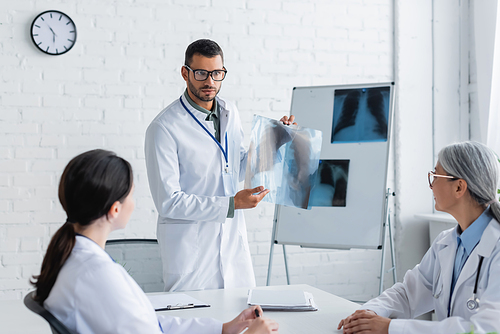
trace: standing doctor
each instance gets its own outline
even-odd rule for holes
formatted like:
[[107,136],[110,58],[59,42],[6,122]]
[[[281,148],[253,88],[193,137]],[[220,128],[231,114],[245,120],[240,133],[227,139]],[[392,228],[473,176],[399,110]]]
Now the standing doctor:
[[[344,333],[446,333],[452,334],[469,332],[480,333],[500,332],[500,204],[496,198],[499,175],[499,164],[495,153],[482,144],[474,142],[463,142],[446,146],[439,153],[435,171],[429,172],[429,185],[434,194],[436,210],[450,213],[458,222],[458,227],[442,232],[438,236],[420,263],[406,274],[402,283],[397,283],[379,296],[365,304],[357,311],[339,323],[339,330],[343,325]],[[414,318],[431,311],[435,311],[437,322],[414,320]]]
[[[245,174],[247,153],[242,144],[243,134],[237,109],[235,105],[217,96],[227,72],[224,66],[223,51],[216,42],[202,38],[189,45],[185,54],[185,62],[180,71],[188,87],[182,96],[159,113],[146,130],[145,151],[147,171],[151,193],[158,212],[157,234],[162,256],[165,291],[196,290],[256,286],[248,243],[246,227],[242,209],[255,207],[269,191],[261,187],[236,191]],[[286,124],[292,124],[294,117],[280,119]]]

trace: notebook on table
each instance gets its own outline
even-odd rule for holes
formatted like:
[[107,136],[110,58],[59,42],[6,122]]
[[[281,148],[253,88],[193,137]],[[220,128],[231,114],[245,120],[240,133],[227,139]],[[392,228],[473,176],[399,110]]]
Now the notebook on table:
[[249,292],[247,301],[248,305],[260,305],[263,310],[274,311],[317,311],[318,309],[313,299],[313,295],[311,293],[300,290],[275,290],[251,289]]

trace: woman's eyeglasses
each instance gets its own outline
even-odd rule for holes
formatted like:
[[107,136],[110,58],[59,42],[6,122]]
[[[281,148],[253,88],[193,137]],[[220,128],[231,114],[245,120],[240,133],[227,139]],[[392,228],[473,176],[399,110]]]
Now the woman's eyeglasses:
[[442,178],[446,178],[454,180],[458,180],[459,178],[453,176],[445,175],[439,175],[434,171],[429,171],[428,174],[428,180],[430,188],[432,188],[432,185],[435,179],[440,177]]

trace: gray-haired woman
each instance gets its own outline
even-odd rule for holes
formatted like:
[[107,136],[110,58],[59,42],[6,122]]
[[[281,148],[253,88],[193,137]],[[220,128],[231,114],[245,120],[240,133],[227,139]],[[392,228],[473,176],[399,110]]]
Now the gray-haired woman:
[[[447,146],[440,151],[435,170],[428,173],[429,185],[433,192],[436,210],[450,213],[459,222],[457,227],[443,232],[438,236],[419,264],[407,272],[402,283],[398,283],[364,305],[357,311],[340,322],[338,328],[344,327],[344,333],[454,333],[474,332],[479,333],[500,332],[500,204],[496,198],[499,175],[499,163],[495,153],[484,145],[476,142],[463,142]],[[414,320],[414,318],[431,311],[435,311],[437,322]]]

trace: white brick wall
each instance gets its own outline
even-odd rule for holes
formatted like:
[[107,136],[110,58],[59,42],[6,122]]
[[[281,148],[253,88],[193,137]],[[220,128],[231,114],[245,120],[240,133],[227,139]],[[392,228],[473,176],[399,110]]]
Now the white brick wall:
[[[240,110],[248,144],[252,117],[254,113],[276,118],[288,113],[293,86],[380,82],[392,81],[392,0],[295,1],[291,0],[193,0],[120,2],[109,0],[78,0],[72,1],[26,0],[20,1],[0,0],[2,11],[0,15],[0,299],[21,298],[29,289],[28,278],[38,272],[43,255],[51,236],[66,219],[57,198],[57,183],[63,168],[71,157],[86,150],[98,147],[113,150],[131,162],[135,172],[137,208],[126,230],[114,233],[113,237],[155,237],[156,214],[148,189],[143,150],[144,131],[150,121],[161,109],[180,96],[185,86],[180,74],[185,47],[197,38],[212,38],[223,47],[228,74],[220,95],[234,101]],[[292,283],[307,283],[345,297],[361,300],[377,295],[380,252],[363,250],[343,251],[310,250],[287,245]],[[72,17],[78,29],[78,42],[69,53],[58,57],[48,56],[36,50],[27,32],[36,14],[48,9],[58,9]],[[246,211],[248,234],[258,285],[265,284],[274,206],[264,203],[255,209]],[[285,284],[281,246],[277,246],[273,284]]]

